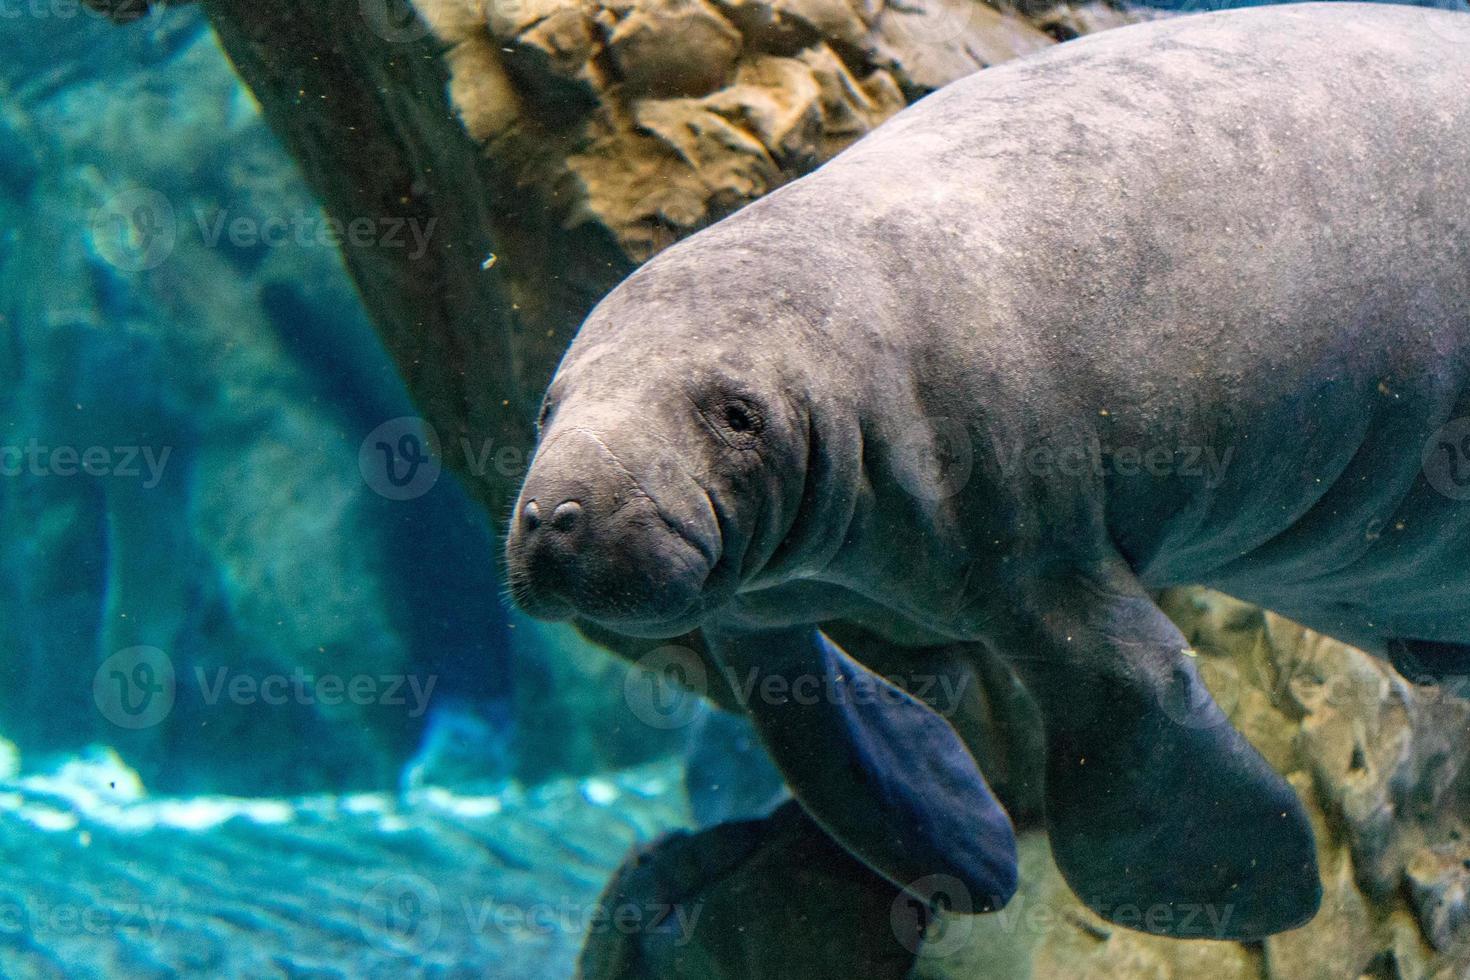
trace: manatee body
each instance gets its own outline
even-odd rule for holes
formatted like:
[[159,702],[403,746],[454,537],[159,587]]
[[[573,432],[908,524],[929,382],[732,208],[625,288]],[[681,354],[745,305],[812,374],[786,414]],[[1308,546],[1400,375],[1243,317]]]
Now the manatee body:
[[1146,927],[1168,934],[1255,938],[1305,922],[1320,901],[1313,837],[1299,800],[1208,700],[1183,638],[1149,597],[1152,588],[1208,584],[1432,676],[1470,667],[1470,422],[1470,315],[1470,16],[1421,9],[1333,2],[1213,13],[1104,32],[964,79],[911,107],[814,173],[658,255],[610,294],[588,318],[548,390],[541,440],[508,542],[512,586],[533,613],[581,616],[630,635],[675,636],[698,626],[731,674],[836,681],[839,691],[877,684],[882,697],[749,697],[747,705],[768,751],[807,810],[856,856],[923,898],[965,890],[977,911],[1002,904],[1015,886],[1011,828],[970,757],[940,717],[869,673],[819,630],[855,623],[897,645],[987,648],[1007,658],[1037,703],[1046,724],[1046,819],[1057,863],[1080,898],[1106,918],[1122,906],[1161,910]]

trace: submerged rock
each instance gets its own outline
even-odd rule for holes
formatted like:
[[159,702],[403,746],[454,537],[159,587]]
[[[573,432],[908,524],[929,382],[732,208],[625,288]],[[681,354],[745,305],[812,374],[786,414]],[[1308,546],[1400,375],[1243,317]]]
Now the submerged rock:
[[702,0],[652,0],[621,10],[616,6],[609,6],[604,20],[607,48],[617,69],[616,78],[631,97],[701,96],[724,86],[731,76],[743,41],[740,34],[715,8]]
[[1410,860],[1405,872],[1412,903],[1421,927],[1436,950],[1447,953],[1470,944],[1470,871],[1470,845],[1459,842],[1432,849],[1420,849]]
[[[635,262],[819,165],[917,97],[974,70],[1051,45],[1053,38],[1016,13],[968,0],[941,0],[875,5],[848,0],[626,0],[490,5],[482,12],[460,0],[415,0],[416,8],[450,46],[451,96],[469,132],[573,224],[597,223],[612,232],[623,252]],[[1113,20],[1138,19],[1133,14],[1113,13]]]
[[792,802],[765,820],[731,822],[694,834],[674,833],[628,859],[604,892],[602,902],[609,906],[666,909],[658,929],[605,930],[591,934],[579,962],[579,980],[642,980],[650,977],[696,980],[752,980],[774,976],[796,980],[851,976],[872,980],[902,980],[910,974],[928,917],[926,910],[840,848]]

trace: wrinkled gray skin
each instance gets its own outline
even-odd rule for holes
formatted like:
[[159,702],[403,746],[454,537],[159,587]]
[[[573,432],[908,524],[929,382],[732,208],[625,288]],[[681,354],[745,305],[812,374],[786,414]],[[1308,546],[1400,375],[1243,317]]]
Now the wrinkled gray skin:
[[[532,613],[585,616],[627,634],[746,636],[839,620],[859,623],[898,644],[975,643],[1008,657],[1041,707],[1048,734],[1047,805],[1053,852],[1079,897],[1105,916],[1121,901],[1230,905],[1224,937],[1258,937],[1305,921],[1318,902],[1311,835],[1295,798],[1202,696],[1184,641],[1148,598],[1150,588],[1208,584],[1378,654],[1411,654],[1427,674],[1465,669],[1470,618],[1470,506],[1435,491],[1420,461],[1437,428],[1470,411],[1470,17],[1424,9],[1332,3],[1235,11],[1157,22],[1092,36],[963,80],[913,106],[822,168],[659,255],[609,295],[587,320],[549,388],[543,434],[508,545],[512,584]],[[1154,472],[1131,470],[1115,450],[1159,451]],[[1095,442],[1112,466],[1079,466]]]

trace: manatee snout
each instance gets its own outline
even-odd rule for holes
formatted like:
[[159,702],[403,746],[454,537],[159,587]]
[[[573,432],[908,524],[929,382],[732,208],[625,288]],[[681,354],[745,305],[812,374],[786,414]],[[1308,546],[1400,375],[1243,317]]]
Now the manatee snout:
[[570,428],[549,434],[536,453],[516,505],[507,542],[508,578],[515,600],[531,615],[546,619],[565,619],[577,615],[628,633],[656,636],[678,635],[696,613],[706,580],[719,556],[719,530],[712,507],[698,485],[675,468],[662,467],[638,446],[615,449],[616,441],[587,429]]

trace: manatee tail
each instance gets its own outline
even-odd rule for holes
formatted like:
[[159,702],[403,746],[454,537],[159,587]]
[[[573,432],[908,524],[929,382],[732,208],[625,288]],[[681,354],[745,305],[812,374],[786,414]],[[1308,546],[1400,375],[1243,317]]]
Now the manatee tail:
[[1321,898],[1314,837],[1306,812],[1291,788],[1229,722],[1202,683],[1183,636],[1134,581],[1116,577],[1102,586],[1094,579],[1047,583],[1044,613],[1030,618],[1030,630],[1011,638],[1012,661],[1042,710],[1047,740],[1045,806],[1052,851],[1061,872],[1081,901],[1106,920],[1139,930],[1172,937],[1253,940],[1302,925],[1316,914]]

